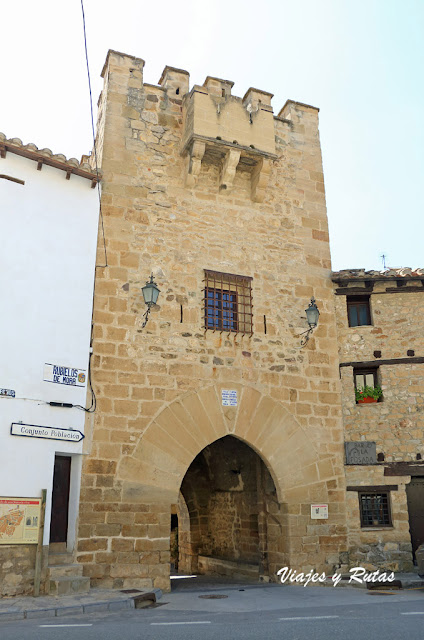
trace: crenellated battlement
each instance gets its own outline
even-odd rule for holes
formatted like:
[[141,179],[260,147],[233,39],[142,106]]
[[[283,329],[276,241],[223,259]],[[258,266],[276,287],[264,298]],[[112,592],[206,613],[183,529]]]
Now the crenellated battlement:
[[[289,133],[316,137],[318,131],[317,110],[313,107],[288,100],[275,117],[271,102],[273,97],[272,93],[252,87],[247,90],[243,97],[232,95],[233,81],[208,75],[202,84],[196,84],[190,88],[190,75],[188,71],[167,65],[164,69],[157,85],[146,84],[143,80],[144,59],[109,50],[102,73],[105,80],[103,96],[99,103],[99,125],[104,115],[104,105],[108,102],[109,116],[114,118],[120,113],[128,118],[133,138],[137,138],[141,130],[148,126],[157,124],[171,128],[179,139],[178,147],[185,164],[185,187],[195,188],[203,166],[216,165],[218,177],[218,189],[219,193],[228,193],[232,190],[237,173],[242,172],[250,180],[252,201],[262,202],[265,196],[272,165],[279,157],[276,140]],[[98,143],[100,149],[102,144],[102,127],[99,126]],[[118,95],[116,100],[105,99],[110,91]],[[127,95],[124,105],[122,93]],[[297,144],[293,138],[292,145]]]
[[[181,99],[195,89],[199,90],[203,88],[208,95],[219,103],[230,98],[240,102],[248,112],[255,112],[261,110],[273,112],[271,101],[273,97],[272,93],[251,87],[246,92],[242,99],[232,95],[233,81],[223,79],[208,75],[202,85],[194,85],[190,91],[189,85],[190,75],[188,71],[166,65],[163,71],[157,85],[172,94],[173,93]],[[141,81],[131,84],[143,87],[143,72],[145,61],[138,57],[113,50],[109,50],[100,76],[106,80],[108,72],[112,72],[127,76],[131,79]],[[312,110],[318,112],[319,108],[288,99],[278,113],[278,119],[290,119],[290,113],[293,108],[303,110]]]

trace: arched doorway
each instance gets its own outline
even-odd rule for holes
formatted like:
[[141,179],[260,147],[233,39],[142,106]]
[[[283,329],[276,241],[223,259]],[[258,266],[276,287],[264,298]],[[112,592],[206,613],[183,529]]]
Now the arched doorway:
[[[306,570],[333,571],[338,562],[339,553],[346,551],[345,485],[341,442],[328,442],[333,437],[332,432],[305,430],[283,404],[251,387],[231,383],[237,393],[237,406],[225,406],[222,402],[222,391],[228,387],[218,383],[196,391],[192,391],[174,400],[156,414],[130,451],[121,457],[117,465],[114,490],[119,496],[116,509],[129,513],[132,524],[124,525],[121,534],[111,541],[112,548],[133,548],[142,554],[135,569],[119,558],[105,575],[122,579],[125,587],[152,586],[170,590],[170,554],[171,514],[173,506],[178,504],[180,491],[188,470],[196,458],[216,442],[229,437],[243,443],[257,455],[265,472],[270,474],[275,487],[275,504],[270,503],[266,519],[267,567],[259,568],[260,575],[268,574],[277,580],[277,570],[285,565]],[[186,543],[187,563],[197,563],[198,550],[191,539],[195,530],[191,521]],[[329,516],[325,522],[311,519],[311,507],[313,503],[328,504]]]
[[269,554],[287,552],[287,540],[284,536],[284,516],[278,502],[276,488],[270,474],[260,456],[242,440],[228,434],[205,447],[195,458],[189,467],[182,482],[180,497],[177,508],[178,520],[182,522],[178,530],[180,571],[257,580],[268,580],[270,576]]

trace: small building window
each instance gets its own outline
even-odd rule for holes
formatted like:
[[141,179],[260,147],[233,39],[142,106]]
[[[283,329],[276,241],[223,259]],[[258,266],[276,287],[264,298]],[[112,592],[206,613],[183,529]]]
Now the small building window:
[[373,387],[378,386],[378,368],[366,369],[354,368],[353,371],[354,379],[354,383],[355,389],[362,388],[366,386]]
[[373,493],[359,493],[359,503],[360,509],[361,527],[387,527],[392,526],[390,507],[390,503],[389,492],[377,492]]
[[350,327],[353,327],[367,325],[371,325],[370,300],[370,296],[347,296],[347,306],[348,322]]
[[204,316],[205,328],[215,331],[232,332],[252,335],[253,331],[252,299],[251,284],[252,278],[250,277],[205,270],[204,309]]
[[[355,392],[360,391],[364,391],[364,387],[378,388],[379,392],[374,397],[377,402],[382,402],[382,395],[380,387],[379,376],[379,368],[377,367],[365,369],[366,368],[354,368],[353,371]],[[358,403],[358,395],[356,392],[356,403]],[[369,389],[365,390],[369,393]],[[367,392],[365,395],[368,396]]]

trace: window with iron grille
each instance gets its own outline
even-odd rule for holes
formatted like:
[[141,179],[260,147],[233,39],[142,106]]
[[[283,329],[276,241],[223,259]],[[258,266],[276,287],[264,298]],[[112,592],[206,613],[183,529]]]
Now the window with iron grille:
[[355,296],[347,296],[347,304],[348,322],[350,327],[353,327],[367,325],[371,325],[370,296]]
[[251,335],[253,331],[252,296],[251,286],[252,278],[250,277],[205,270],[204,307],[204,318],[205,328],[215,331],[242,333]]
[[390,507],[390,492],[376,492],[374,493],[359,493],[359,499],[361,523],[361,527],[379,527],[392,526]]

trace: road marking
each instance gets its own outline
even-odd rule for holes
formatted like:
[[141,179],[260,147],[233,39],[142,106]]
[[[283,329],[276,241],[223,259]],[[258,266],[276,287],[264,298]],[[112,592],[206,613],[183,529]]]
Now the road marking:
[[46,628],[69,627],[89,627],[94,626],[91,624],[46,624],[42,625],[37,625],[42,628]]
[[199,624],[209,624],[212,622],[210,621],[185,621],[183,622],[152,622],[151,625],[157,625],[155,626],[164,625],[178,625]]
[[283,621],[306,620],[330,619],[334,619],[340,617],[336,615],[328,616],[319,616],[299,617],[291,617],[281,618],[278,620]]
[[424,615],[424,611],[419,611],[421,612],[401,612],[401,615]]

